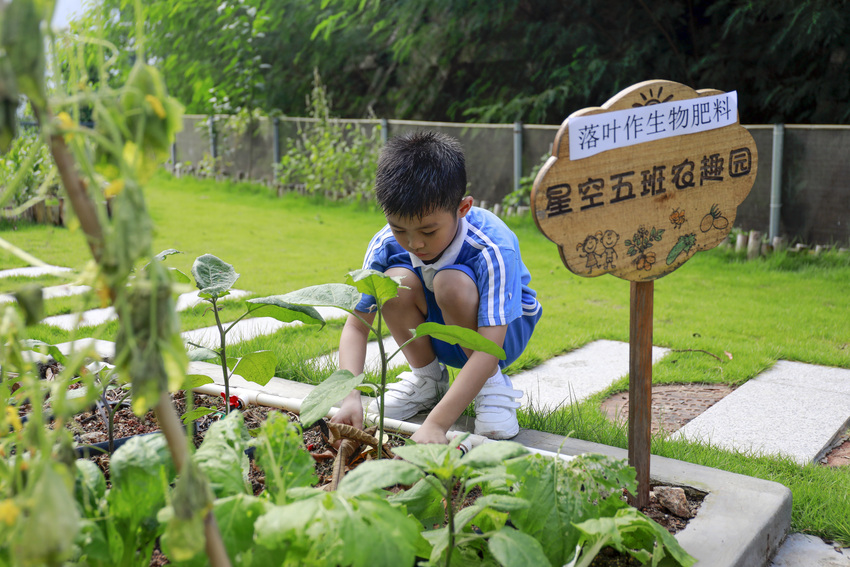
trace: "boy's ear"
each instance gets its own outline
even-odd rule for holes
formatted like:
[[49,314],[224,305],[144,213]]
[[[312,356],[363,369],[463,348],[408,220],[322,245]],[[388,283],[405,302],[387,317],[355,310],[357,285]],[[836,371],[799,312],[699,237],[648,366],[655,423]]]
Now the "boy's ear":
[[469,211],[473,205],[474,200],[472,196],[465,196],[461,201],[458,210],[458,218],[464,217]]

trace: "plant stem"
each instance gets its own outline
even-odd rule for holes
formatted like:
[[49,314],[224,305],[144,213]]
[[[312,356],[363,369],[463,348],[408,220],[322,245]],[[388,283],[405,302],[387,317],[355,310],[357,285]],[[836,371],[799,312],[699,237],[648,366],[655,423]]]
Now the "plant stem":
[[[186,447],[188,442],[179,417],[173,406],[168,392],[162,392],[158,402],[154,408],[155,415],[162,431],[166,438],[178,475],[184,470],[188,457]],[[205,543],[206,552],[213,567],[230,567],[231,563],[227,554],[212,510],[210,510],[204,519]]]
[[453,548],[455,543],[454,508],[454,502],[452,498],[452,490],[454,478],[450,478],[444,486],[446,496],[445,499],[447,503],[448,529],[448,535],[449,539],[447,549],[447,554],[445,567],[450,567]]
[[226,331],[223,326],[220,319],[217,306],[217,298],[213,297],[211,300],[217,327],[218,327],[220,336],[220,346],[219,356],[220,356],[225,388],[225,413],[227,416],[230,412],[230,400],[229,379],[226,354]]
[[[94,259],[99,263],[102,257],[103,249],[103,235],[102,228],[98,219],[95,204],[88,193],[75,168],[74,160],[61,134],[51,134],[48,140],[49,147],[72,206],[86,237]],[[37,122],[44,127],[44,118],[36,104],[32,106]],[[51,114],[45,109],[46,116],[49,120]]]
[[384,421],[385,405],[385,393],[387,377],[387,369],[388,363],[381,334],[382,326],[381,307],[379,303],[377,313],[377,328],[376,333],[381,363],[381,389],[379,393],[380,400],[379,411],[378,438],[377,459],[381,459],[383,451]]

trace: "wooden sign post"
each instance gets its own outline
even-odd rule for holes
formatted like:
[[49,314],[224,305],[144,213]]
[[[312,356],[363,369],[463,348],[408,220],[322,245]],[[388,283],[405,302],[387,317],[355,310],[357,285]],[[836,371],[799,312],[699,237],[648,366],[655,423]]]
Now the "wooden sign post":
[[599,107],[581,109],[568,117],[556,134],[552,154],[536,178],[530,199],[537,228],[558,245],[563,264],[573,273],[591,278],[608,273],[631,282],[630,313],[629,464],[636,468],[639,490],[632,503],[641,508],[648,503],[649,481],[653,307],[653,281],[677,269],[698,251],[714,248],[731,232],[738,206],[749,193],[757,173],[757,150],[752,136],[740,124],[737,111],[737,94],[708,89],[698,91],[671,81],[656,80],[639,83],[624,90]]

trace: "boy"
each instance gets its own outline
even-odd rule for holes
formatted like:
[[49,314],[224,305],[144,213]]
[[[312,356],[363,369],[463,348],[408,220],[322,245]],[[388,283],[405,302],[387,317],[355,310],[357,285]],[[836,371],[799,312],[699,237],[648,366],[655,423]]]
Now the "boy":
[[[521,261],[517,238],[504,223],[493,214],[472,206],[473,198],[466,195],[466,175],[463,151],[457,140],[436,132],[415,132],[390,139],[379,157],[375,191],[388,223],[370,242],[363,266],[403,278],[399,296],[386,303],[382,314],[395,341],[401,345],[412,337],[410,330],[427,321],[470,327],[505,349],[508,358],[502,362],[490,355],[422,336],[402,349],[413,372],[403,372],[398,383],[390,384],[385,395],[385,417],[404,420],[424,410],[432,410],[412,439],[420,443],[447,443],[446,433],[474,398],[476,412],[475,433],[496,439],[509,439],[518,433],[516,412],[522,392],[513,389],[510,379],[501,372],[522,353],[542,312],[534,291],[528,287],[531,275]],[[368,330],[355,316],[349,316],[340,337],[339,366],[356,374],[363,372]],[[363,412],[358,390],[346,397],[334,420],[362,427]],[[374,320],[374,298],[365,294],[355,310],[368,322]],[[450,388],[445,364],[461,369]],[[369,412],[379,413],[378,399],[371,402]]]

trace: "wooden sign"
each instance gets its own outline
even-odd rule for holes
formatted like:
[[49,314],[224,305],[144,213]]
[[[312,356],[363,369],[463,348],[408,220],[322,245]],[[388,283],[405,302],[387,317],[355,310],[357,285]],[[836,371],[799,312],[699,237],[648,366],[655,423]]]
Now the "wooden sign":
[[709,249],[720,243],[732,229],[738,206],[749,193],[757,173],[757,152],[754,140],[737,118],[737,94],[708,89],[697,91],[676,82],[656,80],[639,83],[620,92],[601,107],[586,108],[571,114],[560,128],[553,144],[553,153],[535,179],[531,200],[536,224],[545,235],[559,246],[562,261],[572,273],[592,277],[608,273],[629,281],[650,281],[670,273],[699,251]]

